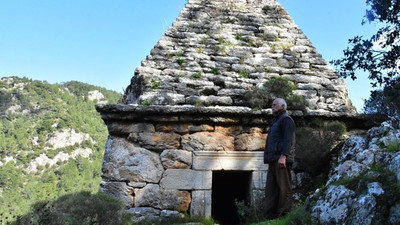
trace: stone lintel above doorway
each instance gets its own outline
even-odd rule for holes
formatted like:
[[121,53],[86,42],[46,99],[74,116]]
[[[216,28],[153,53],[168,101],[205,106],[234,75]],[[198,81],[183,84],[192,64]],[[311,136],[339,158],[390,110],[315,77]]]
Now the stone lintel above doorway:
[[193,153],[193,170],[235,170],[240,171],[244,170],[251,171],[266,171],[269,167],[263,163],[263,152],[246,152],[242,151],[238,152],[234,151],[220,151],[216,152],[208,151],[197,151]]

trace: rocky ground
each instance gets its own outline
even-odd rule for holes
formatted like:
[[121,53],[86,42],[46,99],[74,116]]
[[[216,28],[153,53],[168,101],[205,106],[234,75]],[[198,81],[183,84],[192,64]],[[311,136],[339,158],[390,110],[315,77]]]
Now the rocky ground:
[[400,179],[400,152],[399,148],[400,138],[400,129],[396,128],[389,122],[384,122],[379,127],[375,127],[369,130],[365,136],[358,135],[352,136],[345,141],[344,145],[333,160],[326,187],[316,190],[311,199],[311,203],[312,218],[315,223],[331,224],[400,224],[400,193],[399,189]]

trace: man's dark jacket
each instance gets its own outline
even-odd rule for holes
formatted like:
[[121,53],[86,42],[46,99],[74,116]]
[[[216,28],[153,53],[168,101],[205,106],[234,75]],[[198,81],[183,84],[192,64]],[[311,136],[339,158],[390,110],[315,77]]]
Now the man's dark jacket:
[[295,151],[295,125],[293,119],[289,116],[285,110],[283,110],[276,115],[269,129],[265,147],[264,154],[264,163],[272,163],[278,161],[281,155],[287,155],[286,162],[290,163],[294,163]]

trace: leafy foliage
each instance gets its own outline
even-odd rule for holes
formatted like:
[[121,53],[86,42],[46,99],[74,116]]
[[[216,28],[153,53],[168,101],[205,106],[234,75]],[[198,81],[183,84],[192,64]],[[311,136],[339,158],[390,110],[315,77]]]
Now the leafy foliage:
[[307,103],[303,96],[297,95],[293,93],[297,86],[296,84],[291,81],[287,78],[278,77],[274,77],[268,81],[263,84],[262,88],[256,87],[250,91],[247,92],[244,96],[244,100],[247,106],[258,109],[261,109],[270,106],[275,98],[281,98],[285,99],[288,105],[288,108],[295,109],[303,109],[306,107]]
[[373,87],[384,85],[384,89],[371,92],[370,99],[366,101],[364,111],[369,114],[374,113],[385,114],[390,117],[398,117],[400,108],[400,18],[400,1],[396,0],[366,0],[366,3],[369,7],[366,12],[365,18],[362,23],[370,22],[378,22],[380,29],[371,37],[367,40],[361,36],[357,36],[349,40],[349,47],[343,51],[344,57],[340,59],[331,61],[338,69],[340,76],[345,77],[351,77],[353,80],[357,78],[356,71],[361,70],[366,71]]
[[379,118],[379,117],[386,116],[391,118],[394,120],[398,119],[400,115],[400,77],[396,79],[396,84],[391,86],[385,85],[384,90],[378,90],[372,91],[369,99],[365,100],[363,109],[364,113],[372,115]]
[[299,164],[297,169],[305,171],[315,176],[328,171],[329,162],[331,158],[332,150],[341,139],[342,135],[346,132],[346,127],[344,123],[336,121],[330,121],[314,120],[313,122],[300,126],[296,130],[296,160]]
[[[107,134],[107,129],[94,107],[98,100],[90,100],[88,92],[97,90],[104,95],[104,99],[111,103],[116,103],[120,97],[120,94],[106,89],[74,81],[56,85],[49,84],[45,82],[31,80],[26,78],[7,77],[0,80],[0,98],[7,100],[0,105],[0,208],[1,219],[0,224],[15,220],[17,216],[28,212],[31,204],[40,201],[48,201],[63,195],[81,191],[97,192],[100,180],[101,165]],[[78,148],[90,148],[92,152],[89,158],[84,158],[79,156],[66,161],[59,161],[54,165],[43,165],[38,167],[37,171],[28,169],[33,160],[42,155],[53,158],[60,152],[69,153]],[[71,144],[61,148],[55,148],[47,141],[57,132],[62,132],[72,128],[76,133],[89,135],[89,139],[80,143]]]
[[357,36],[349,40],[349,46],[344,52],[344,58],[332,61],[334,65],[339,67],[340,75],[344,77],[351,77],[352,79],[356,79],[355,70],[360,69],[369,72],[369,78],[374,87],[379,84],[393,85],[394,80],[399,74],[400,70],[400,66],[399,62],[400,58],[400,2],[397,0],[366,0],[367,5],[370,7],[366,12],[364,23],[369,22],[378,22],[384,25],[378,29],[377,33],[367,40],[360,36]]

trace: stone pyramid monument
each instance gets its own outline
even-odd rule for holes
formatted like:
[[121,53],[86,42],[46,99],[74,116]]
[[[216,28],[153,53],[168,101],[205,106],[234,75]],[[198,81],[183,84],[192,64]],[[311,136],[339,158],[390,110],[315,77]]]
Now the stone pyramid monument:
[[282,6],[276,0],[189,0],[177,19],[155,46],[147,57],[137,69],[124,95],[123,102],[128,104],[145,102],[152,105],[188,105],[229,106],[246,106],[243,98],[244,94],[251,89],[261,85],[273,77],[283,77],[289,79],[297,84],[296,94],[304,96],[307,100],[309,113],[336,114],[343,114],[356,113],[347,96],[347,91],[344,81],[331,69],[306,36],[296,25]]
[[274,77],[284,77],[297,84],[296,94],[304,96],[307,102],[306,110],[288,109],[295,121],[307,121],[317,118],[344,121],[348,124],[359,124],[355,110],[348,99],[345,83],[332,70],[306,37],[276,0],[189,0],[177,19],[161,38],[147,57],[137,69],[119,104],[97,105],[97,110],[108,127],[109,134],[103,161],[101,191],[122,200],[133,220],[139,222],[145,219],[160,220],[185,214],[193,216],[212,217],[227,224],[234,224],[230,219],[237,219],[236,200],[244,201],[251,204],[263,196],[268,166],[263,163],[263,153],[268,127],[273,116],[271,109],[254,110],[246,106],[243,95],[254,88],[259,88],[267,81]]

